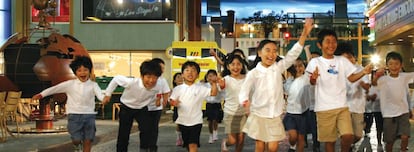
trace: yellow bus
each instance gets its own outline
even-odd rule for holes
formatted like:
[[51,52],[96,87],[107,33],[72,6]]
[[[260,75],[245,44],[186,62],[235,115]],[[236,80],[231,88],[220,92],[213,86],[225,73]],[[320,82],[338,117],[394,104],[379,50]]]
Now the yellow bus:
[[[213,41],[174,41],[171,46],[166,49],[167,56],[171,58],[171,68],[172,72],[171,77],[173,77],[175,73],[181,72],[181,66],[187,61],[194,61],[200,65],[200,72],[199,76],[198,81],[203,80],[205,75],[208,70],[213,69],[219,73],[218,68],[217,62],[214,56],[210,56],[210,49],[214,49],[218,56],[222,57],[227,54],[225,50],[218,47],[217,43]],[[205,110],[205,104],[203,104],[203,110]],[[173,80],[173,78],[170,79]]]

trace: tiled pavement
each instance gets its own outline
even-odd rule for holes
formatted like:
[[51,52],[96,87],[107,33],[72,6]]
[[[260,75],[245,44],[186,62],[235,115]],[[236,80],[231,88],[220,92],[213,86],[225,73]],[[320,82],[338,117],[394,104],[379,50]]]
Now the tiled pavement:
[[[73,151],[69,136],[66,132],[62,133],[32,134],[22,134],[17,138],[11,137],[9,136],[6,142],[0,142],[0,152],[35,152],[58,151],[60,152]],[[118,127],[118,122],[110,120],[102,120],[96,119],[97,129],[97,139],[94,143],[92,151],[97,152],[112,152],[116,151],[115,147]],[[184,148],[175,146],[175,125],[168,119],[172,116],[169,114],[164,114],[163,121],[160,125],[159,140],[158,145],[159,147],[158,152],[186,152]],[[201,146],[199,149],[200,152],[220,152],[220,142],[216,142],[212,144],[208,144],[208,133],[206,122],[203,126],[201,137]],[[359,147],[365,147],[365,151],[377,151],[377,144],[374,129],[368,136],[361,140],[362,146]],[[137,124],[135,122],[133,131],[130,140],[129,151],[139,151],[139,138],[137,128]],[[254,141],[247,137],[245,143],[244,151],[249,152],[254,151]],[[67,119],[60,119],[54,123],[54,127],[65,127]],[[279,147],[279,151],[287,151],[288,145],[285,139]],[[21,125],[24,128],[35,128],[35,122],[27,122]],[[224,129],[223,125],[219,124],[219,141],[225,136],[223,133]],[[414,141],[411,137],[409,141],[409,148],[414,150]],[[411,132],[414,132],[414,120],[411,120]],[[397,147],[399,147],[399,140],[395,144],[395,151],[399,151]],[[310,134],[308,137],[309,147],[311,147],[311,143]],[[16,126],[10,123],[9,127],[12,129]],[[307,148],[304,151],[312,151],[311,148]]]

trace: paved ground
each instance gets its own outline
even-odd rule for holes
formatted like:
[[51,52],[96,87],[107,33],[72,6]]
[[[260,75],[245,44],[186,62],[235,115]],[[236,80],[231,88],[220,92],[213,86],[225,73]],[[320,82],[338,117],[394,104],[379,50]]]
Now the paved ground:
[[[34,134],[22,134],[17,138],[11,137],[9,136],[6,142],[0,143],[0,151],[5,152],[41,152],[58,151],[60,152],[73,151],[69,136],[66,131],[62,133]],[[97,152],[112,152],[116,151],[115,147],[118,127],[118,122],[110,120],[102,120],[96,119],[97,129],[97,139],[94,143],[92,151]],[[172,114],[164,114],[160,127],[159,140],[158,144],[159,146],[159,152],[185,152],[186,150],[181,147],[175,146],[175,126],[170,119]],[[212,144],[208,144],[208,135],[207,124],[204,122],[201,138],[201,146],[199,149],[200,152],[220,152],[220,143],[218,142]],[[361,140],[362,146],[360,147],[365,147],[365,151],[377,151],[375,132],[371,132],[368,137]],[[139,151],[139,139],[137,127],[135,123],[131,134],[129,150],[134,152]],[[254,140],[247,138],[246,139],[244,151],[249,152],[254,151]],[[53,123],[55,127],[65,127],[67,119],[62,118]],[[35,122],[27,122],[21,125],[24,128],[35,128]],[[225,136],[223,133],[224,129],[223,125],[219,125],[219,141]],[[279,151],[286,152],[288,147],[285,140],[285,142],[281,143]],[[414,140],[410,139],[409,149],[414,149]],[[397,141],[395,145],[395,151],[398,151],[399,141]],[[411,129],[414,133],[414,121],[411,121]],[[16,125],[10,124],[9,127],[13,129]],[[308,138],[309,146],[311,148],[311,140]],[[306,151],[311,151],[311,149],[307,147]],[[233,151],[231,147],[229,151]]]

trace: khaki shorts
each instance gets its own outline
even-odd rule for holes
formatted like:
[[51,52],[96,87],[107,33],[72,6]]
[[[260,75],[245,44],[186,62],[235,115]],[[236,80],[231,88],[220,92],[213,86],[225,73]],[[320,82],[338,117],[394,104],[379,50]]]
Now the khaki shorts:
[[226,113],[224,113],[223,124],[224,122],[225,128],[225,133],[229,134],[238,133],[242,133],[242,130],[246,122],[247,118],[247,116],[245,115],[230,115]]
[[280,117],[270,118],[268,118],[260,117],[256,115],[251,113],[248,117],[245,126],[244,124],[243,132],[244,132],[251,138],[265,142],[276,142],[285,139],[286,135],[285,130]]
[[353,131],[351,121],[351,115],[349,111],[348,107],[344,108],[340,108],[331,110],[324,111],[320,111],[316,112],[317,119],[318,141],[323,142],[335,142],[339,134],[339,136],[350,134],[353,135]]
[[358,137],[362,137],[364,126],[365,128],[364,115],[365,114],[355,113],[351,113],[352,125],[354,135]]

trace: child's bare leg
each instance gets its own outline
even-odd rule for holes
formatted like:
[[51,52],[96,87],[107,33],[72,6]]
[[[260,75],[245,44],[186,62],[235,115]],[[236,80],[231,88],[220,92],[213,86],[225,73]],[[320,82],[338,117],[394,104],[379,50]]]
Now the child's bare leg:
[[297,147],[296,151],[299,152],[303,152],[304,151],[305,143],[305,135],[299,134],[298,133]]
[[197,152],[198,148],[198,145],[194,143],[190,143],[188,146],[188,148],[189,152]]
[[265,142],[258,140],[256,140],[255,145],[255,152],[264,152],[265,146]]
[[275,142],[268,142],[268,152],[277,152],[279,143],[278,141],[273,141]]
[[213,120],[209,120],[208,122],[209,132],[211,135],[213,132],[213,126],[214,128],[213,124]]
[[392,143],[386,143],[385,149],[386,147],[386,152],[392,152],[392,150],[394,142],[390,142]]
[[91,146],[92,144],[91,140],[87,140],[87,139],[83,141],[83,152],[90,152],[91,150]]
[[406,135],[401,135],[401,149],[400,147],[401,151],[402,152],[406,152],[407,151],[408,143],[408,138],[410,138]]
[[238,135],[237,133],[236,140],[236,145],[235,152],[242,152],[244,145],[244,133],[239,133]]
[[350,151],[351,146],[353,142],[354,136],[351,134],[345,134],[347,135],[342,135],[341,138],[341,151],[345,152]]
[[298,138],[297,138],[298,136],[297,131],[292,129],[290,130],[288,130],[288,132],[289,138],[288,138],[290,146],[292,146],[296,145]]
[[335,141],[333,142],[325,142],[325,151],[328,152],[334,152],[335,150],[334,151],[335,147]]

